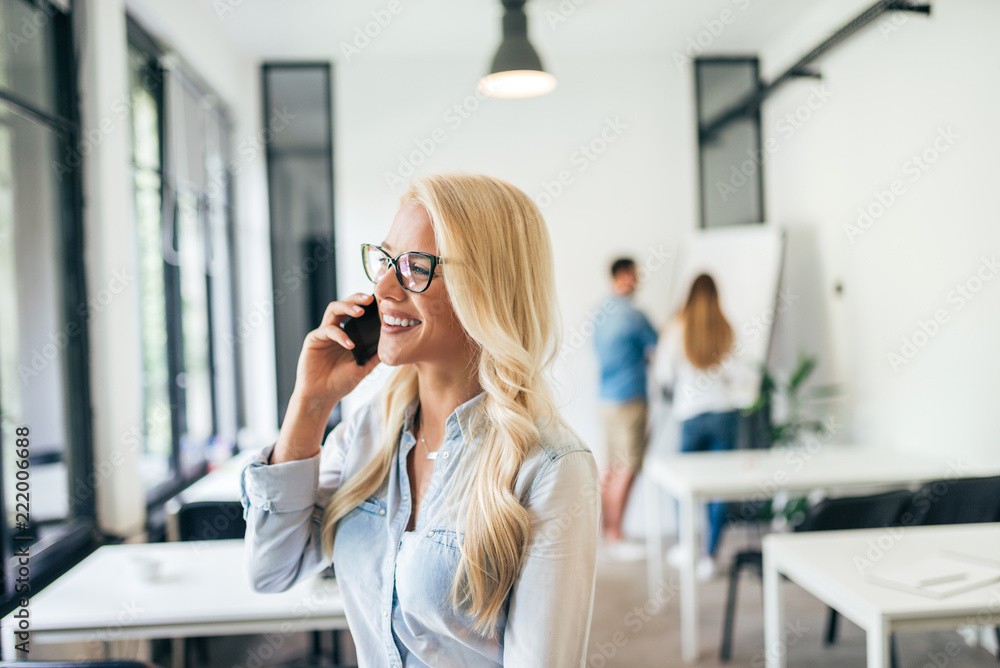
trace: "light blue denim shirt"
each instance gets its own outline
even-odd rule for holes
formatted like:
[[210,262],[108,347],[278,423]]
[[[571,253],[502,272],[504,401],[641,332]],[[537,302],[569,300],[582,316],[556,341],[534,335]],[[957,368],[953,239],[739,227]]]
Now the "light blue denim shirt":
[[647,364],[657,342],[657,334],[645,315],[633,303],[631,298],[619,295],[612,295],[602,305],[598,313],[604,317],[593,317],[594,329],[593,341],[600,367],[600,399],[607,402],[618,403],[647,398]]
[[[384,487],[347,514],[337,525],[333,562],[361,667],[367,667],[574,666],[584,666],[593,602],[599,510],[597,465],[589,448],[563,423],[540,424],[541,440],[522,465],[514,489],[531,518],[531,531],[521,571],[498,621],[494,640],[473,633],[468,615],[452,607],[449,594],[460,557],[459,546],[464,537],[460,495],[455,491],[476,467],[484,430],[475,430],[485,392],[456,408],[446,421],[446,432],[413,532],[405,531],[412,509],[406,457],[416,442],[412,431],[416,400],[407,409],[397,452]],[[320,523],[323,510],[333,493],[379,451],[382,429],[380,411],[370,403],[332,431],[319,453],[310,459],[266,465],[274,445],[267,446],[241,473],[248,564],[254,590],[277,593],[321,571]]]

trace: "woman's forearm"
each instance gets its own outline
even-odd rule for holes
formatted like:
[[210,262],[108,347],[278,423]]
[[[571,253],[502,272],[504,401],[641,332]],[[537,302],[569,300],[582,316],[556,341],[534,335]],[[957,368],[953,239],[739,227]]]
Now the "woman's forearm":
[[328,407],[326,402],[318,403],[304,399],[296,392],[292,393],[277,441],[268,463],[274,464],[310,458],[320,452],[323,433],[332,407]]

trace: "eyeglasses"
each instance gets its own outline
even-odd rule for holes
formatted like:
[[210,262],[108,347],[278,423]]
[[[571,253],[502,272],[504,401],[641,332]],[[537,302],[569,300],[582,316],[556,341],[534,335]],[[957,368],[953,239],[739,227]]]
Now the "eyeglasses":
[[393,259],[383,248],[369,244],[362,244],[362,257],[364,269],[369,279],[376,283],[381,279],[390,265],[394,268],[396,277],[400,284],[405,290],[415,293],[421,293],[428,288],[433,277],[436,266],[443,263],[443,258],[425,253],[412,251],[402,253]]

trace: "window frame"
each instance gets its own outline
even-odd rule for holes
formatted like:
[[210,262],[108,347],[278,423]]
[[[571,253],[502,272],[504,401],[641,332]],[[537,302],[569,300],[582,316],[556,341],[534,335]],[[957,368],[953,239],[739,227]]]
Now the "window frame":
[[[58,234],[61,242],[62,314],[66,326],[75,325],[80,334],[69,338],[64,354],[66,386],[72,388],[73,401],[68,402],[66,413],[68,438],[63,453],[67,466],[67,487],[70,501],[69,516],[48,535],[30,545],[31,561],[31,595],[61,575],[104,541],[97,530],[96,511],[96,490],[93,484],[94,461],[90,382],[89,337],[86,316],[78,306],[87,302],[86,274],[84,263],[83,196],[82,169],[78,166],[66,175],[59,210]],[[60,105],[65,113],[45,111],[7,89],[0,88],[0,99],[16,113],[57,136],[60,142],[71,147],[79,146],[81,133],[78,87],[78,36],[72,12],[49,0],[7,0],[27,4],[50,15],[54,33],[53,62],[56,86],[63,96]],[[3,561],[0,616],[15,610],[22,595],[14,592],[13,534],[6,518],[3,463],[0,458],[0,555]],[[75,493],[81,480],[86,481],[87,495]]]
[[[215,356],[226,351],[217,350],[217,316],[212,309],[215,286],[210,275],[206,272],[206,313],[209,343],[207,360],[211,390],[212,414],[212,438],[205,445],[204,457],[194,468],[186,472],[181,464],[181,438],[186,429],[186,393],[175,381],[178,374],[184,372],[184,346],[181,289],[181,267],[164,260],[165,318],[166,323],[168,376],[168,398],[170,405],[171,453],[170,457],[171,477],[145,491],[147,511],[147,529],[153,536],[162,528],[163,518],[162,507],[166,501],[208,473],[210,460],[209,444],[219,435],[218,395],[219,383]],[[156,95],[159,133],[161,225],[165,222],[161,214],[167,202],[172,202],[172,244],[177,247],[179,228],[178,185],[172,182],[167,167],[170,161],[170,122],[165,82],[168,75],[159,62],[167,53],[131,15],[126,15],[128,46],[143,52],[155,63],[159,73]],[[245,416],[240,385],[242,374],[239,362],[239,339],[235,336],[237,287],[231,173],[227,170],[225,174],[225,235],[230,251],[229,277],[231,290],[228,296],[233,327],[230,333],[234,342],[232,354],[236,425],[237,430],[245,426]],[[203,191],[197,198],[197,215],[206,253],[211,252],[209,199]],[[210,91],[192,81],[184,73],[176,75],[183,79],[180,85],[193,86],[201,95],[211,95]],[[220,115],[221,125],[230,132],[233,126],[221,106],[213,112]]]

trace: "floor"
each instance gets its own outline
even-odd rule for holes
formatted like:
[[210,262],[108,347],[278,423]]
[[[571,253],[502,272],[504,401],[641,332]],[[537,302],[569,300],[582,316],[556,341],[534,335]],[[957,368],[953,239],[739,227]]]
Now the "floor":
[[[677,572],[665,567],[665,586],[657,597],[649,598],[645,587],[646,562],[616,563],[602,557],[599,561],[597,585],[587,668],[635,668],[645,666],[680,666],[679,602],[676,594]],[[716,668],[722,666],[761,668],[764,664],[763,622],[760,581],[746,574],[741,583],[731,663],[721,664],[718,659],[726,583],[722,576],[703,585],[701,628],[703,656],[698,668]],[[865,633],[849,622],[841,620],[839,641],[827,649],[822,643],[827,607],[793,584],[787,582],[787,618],[792,624],[788,666],[799,668],[827,667],[848,668],[865,666]],[[244,636],[209,639],[207,661],[194,661],[192,668],[264,668],[268,666],[318,666],[297,660],[307,655],[310,638],[299,633],[282,640],[278,647],[264,636]],[[984,649],[968,646],[957,632],[924,632],[899,635],[899,668],[965,668],[999,666],[997,658]]]

